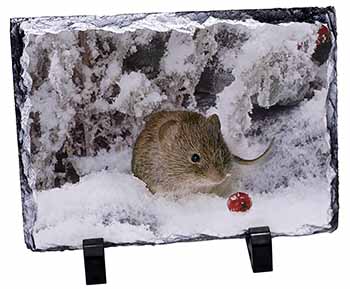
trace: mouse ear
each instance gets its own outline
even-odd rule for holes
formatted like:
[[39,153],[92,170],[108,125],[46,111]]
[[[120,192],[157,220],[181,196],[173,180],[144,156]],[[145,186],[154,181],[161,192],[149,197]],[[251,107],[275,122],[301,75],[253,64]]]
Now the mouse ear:
[[222,129],[221,128],[221,124],[219,118],[217,114],[212,114],[214,115],[209,116],[207,120],[210,125],[214,128],[218,130]]
[[168,139],[169,140],[173,140],[175,137],[177,130],[178,124],[177,126],[177,121],[173,120],[170,120],[161,125],[161,126],[159,129],[159,141],[162,142]]

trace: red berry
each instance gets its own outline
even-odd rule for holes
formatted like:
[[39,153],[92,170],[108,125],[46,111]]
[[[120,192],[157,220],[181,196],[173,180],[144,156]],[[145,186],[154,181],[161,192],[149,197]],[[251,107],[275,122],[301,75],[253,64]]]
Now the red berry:
[[326,62],[329,56],[330,52],[332,48],[331,32],[329,30],[326,25],[321,25],[317,33],[316,47],[312,56],[312,59],[314,63],[320,66],[321,65]]
[[228,198],[227,202],[227,206],[230,211],[235,212],[244,212],[250,209],[252,205],[252,201],[248,194],[243,192],[238,192],[233,194]]
[[326,42],[330,41],[330,33],[327,27],[328,26],[322,25],[318,31],[318,37],[316,41],[316,47],[318,47],[322,44]]

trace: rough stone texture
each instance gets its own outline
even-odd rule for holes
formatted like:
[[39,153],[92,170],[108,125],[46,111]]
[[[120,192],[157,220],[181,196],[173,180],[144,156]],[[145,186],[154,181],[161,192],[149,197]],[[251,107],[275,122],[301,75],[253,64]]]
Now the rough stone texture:
[[[141,14],[104,17],[71,17],[19,18],[11,19],[11,38],[20,164],[23,208],[24,212],[26,243],[30,248],[34,248],[31,231],[35,220],[36,205],[33,199],[33,193],[61,186],[67,183],[77,183],[87,172],[83,164],[84,159],[96,157],[100,152],[119,151],[132,145],[144,121],[144,117],[152,111],[169,108],[174,109],[190,109],[206,113],[218,103],[218,95],[239,78],[246,79],[247,94],[253,106],[251,114],[253,125],[255,119],[263,118],[271,108],[277,112],[313,97],[314,91],[322,88],[327,74],[323,63],[331,57],[336,62],[336,48],[327,43],[310,55],[311,37],[296,55],[290,55],[287,50],[267,55],[263,62],[274,69],[264,71],[264,65],[246,73],[243,78],[236,68],[242,64],[238,61],[225,62],[227,54],[236,55],[239,60],[241,47],[254,36],[247,27],[220,22],[200,26],[212,18],[222,20],[253,20],[274,24],[293,22],[327,24],[336,38],[335,13],[333,8],[299,8],[284,9],[198,12],[184,12],[173,14]],[[335,67],[327,99],[327,118],[331,147],[331,165],[336,173],[332,183],[332,208],[334,212],[331,229],[337,228],[338,196],[336,82]],[[254,126],[244,134],[255,134]],[[94,169],[97,171],[109,167],[104,165]],[[171,20],[180,19],[178,24]],[[131,97],[133,102],[125,101]]]

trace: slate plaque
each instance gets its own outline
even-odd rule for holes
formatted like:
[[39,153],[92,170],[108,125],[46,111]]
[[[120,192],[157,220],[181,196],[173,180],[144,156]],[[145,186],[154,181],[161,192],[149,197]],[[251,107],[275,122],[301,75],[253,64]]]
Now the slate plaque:
[[310,234],[336,230],[338,221],[337,104],[336,69],[336,25],[334,8],[312,8],[136,14],[97,17],[93,16],[11,18],[11,40],[25,239],[28,248],[38,251],[81,248],[82,239],[103,237],[109,245],[158,244],[186,241],[242,237],[249,227],[269,226],[273,236]]

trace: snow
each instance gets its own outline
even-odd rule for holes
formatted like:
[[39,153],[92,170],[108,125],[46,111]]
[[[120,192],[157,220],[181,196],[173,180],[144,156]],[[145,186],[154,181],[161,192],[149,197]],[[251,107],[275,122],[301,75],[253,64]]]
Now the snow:
[[184,39],[183,34],[175,31],[171,35],[169,42],[169,48],[165,56],[163,66],[164,64],[164,69],[165,73],[169,74],[173,72],[180,73],[184,71],[188,71],[192,72],[195,68],[189,61],[189,57],[195,53],[195,46],[191,35],[186,35]]
[[135,116],[137,118],[144,117],[148,115],[157,108],[162,101],[167,99],[166,95],[160,94],[157,90],[157,88],[152,86],[152,84],[146,77],[143,73],[132,72],[129,74],[124,74],[119,81],[119,85],[121,89],[120,93],[115,103],[115,107],[120,111],[127,114]]
[[324,184],[317,182],[307,184],[299,183],[284,189],[277,190],[272,193],[257,194],[251,194],[253,205],[249,211],[244,213],[231,213],[226,206],[226,198],[204,194],[186,196],[176,200],[164,196],[152,195],[141,181],[127,173],[121,173],[116,170],[110,170],[92,174],[85,177],[76,185],[67,184],[61,188],[40,192],[37,196],[38,212],[34,230],[34,236],[37,248],[42,249],[58,246],[69,246],[75,248],[81,247],[81,240],[86,238],[103,237],[106,241],[118,244],[139,242],[158,243],[163,243],[198,237],[202,235],[217,237],[235,236],[244,233],[248,227],[269,224],[273,234],[305,234],[313,232],[312,227],[319,227],[326,228],[329,221],[329,192],[324,190]]

